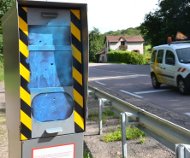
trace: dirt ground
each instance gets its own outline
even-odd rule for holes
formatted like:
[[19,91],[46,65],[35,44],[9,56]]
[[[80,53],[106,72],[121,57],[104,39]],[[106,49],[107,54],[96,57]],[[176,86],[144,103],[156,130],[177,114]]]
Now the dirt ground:
[[[101,136],[98,135],[98,125],[96,120],[87,120],[87,130],[85,133],[85,143],[93,158],[120,158],[122,157],[121,146],[121,142],[119,141],[110,143],[106,143],[100,140]],[[174,153],[153,139],[149,137],[146,137],[144,143],[142,144],[139,143],[139,140],[134,140],[128,141],[128,158],[173,158],[175,157]],[[6,122],[5,117],[5,104],[4,93],[1,92],[3,84],[1,82],[0,85],[0,158],[8,158],[8,144],[7,129],[5,123]],[[118,119],[114,118],[106,120],[103,126],[103,134],[105,134],[115,129],[120,126]],[[94,99],[90,98],[88,103],[89,107],[89,114],[93,111],[97,109],[97,103]]]

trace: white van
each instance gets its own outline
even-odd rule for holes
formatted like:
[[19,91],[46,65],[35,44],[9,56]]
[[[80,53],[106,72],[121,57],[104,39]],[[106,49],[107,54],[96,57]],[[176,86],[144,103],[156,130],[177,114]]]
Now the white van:
[[161,84],[165,84],[173,86],[178,87],[180,93],[183,94],[190,92],[190,42],[172,42],[174,43],[162,45],[154,47],[153,50],[150,63],[151,70],[151,74],[152,86],[157,89],[158,87],[159,89]]

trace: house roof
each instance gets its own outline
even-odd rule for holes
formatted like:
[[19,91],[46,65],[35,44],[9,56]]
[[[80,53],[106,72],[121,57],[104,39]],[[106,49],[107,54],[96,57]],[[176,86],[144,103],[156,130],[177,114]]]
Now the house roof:
[[144,42],[144,40],[142,36],[141,35],[135,36],[121,36],[123,35],[119,36],[114,36],[108,35],[110,36],[106,36],[106,39],[107,41],[112,43],[113,41],[113,43],[117,42],[121,39],[123,39],[127,41],[128,42]]

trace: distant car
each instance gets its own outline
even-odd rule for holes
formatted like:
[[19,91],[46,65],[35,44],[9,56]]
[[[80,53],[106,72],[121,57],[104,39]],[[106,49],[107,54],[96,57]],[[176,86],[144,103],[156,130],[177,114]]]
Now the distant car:
[[150,62],[151,74],[152,86],[156,89],[160,88],[160,84],[165,84],[177,87],[180,93],[183,94],[190,92],[190,42],[174,42],[170,44],[161,45],[154,47],[153,50]]

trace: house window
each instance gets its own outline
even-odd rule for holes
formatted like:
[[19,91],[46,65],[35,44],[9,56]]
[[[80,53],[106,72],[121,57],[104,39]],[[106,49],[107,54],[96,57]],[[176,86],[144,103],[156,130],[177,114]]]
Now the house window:
[[125,45],[125,41],[121,41],[121,46],[124,46]]

